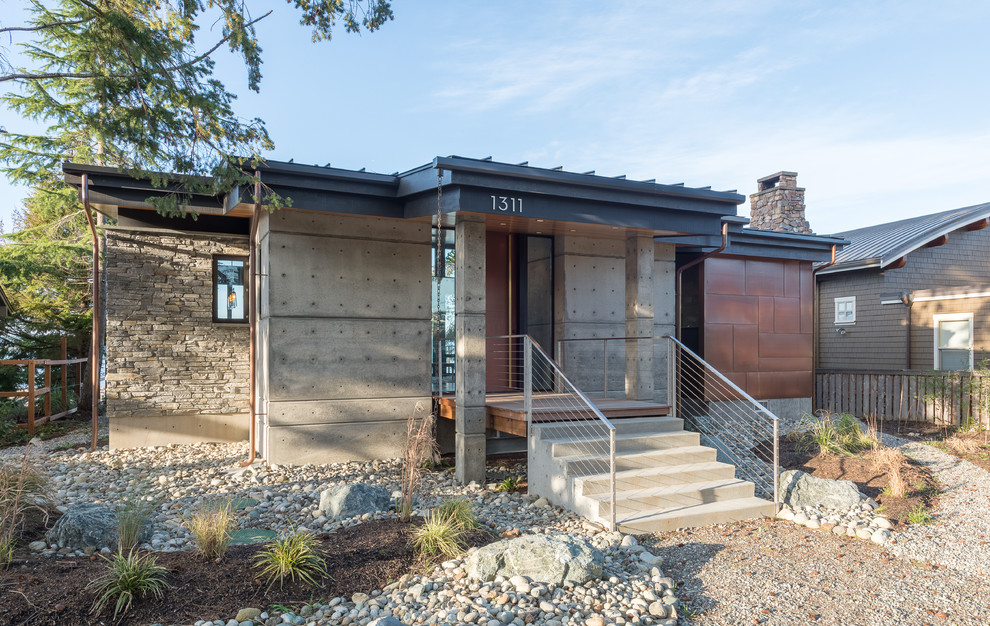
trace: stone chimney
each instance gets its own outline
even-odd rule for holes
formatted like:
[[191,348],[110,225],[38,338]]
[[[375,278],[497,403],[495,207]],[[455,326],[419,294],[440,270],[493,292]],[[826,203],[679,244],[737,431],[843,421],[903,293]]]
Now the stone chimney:
[[804,189],[796,186],[797,172],[782,171],[758,180],[758,192],[750,195],[751,205],[751,219],[750,228],[755,229],[811,234],[810,224],[805,217]]

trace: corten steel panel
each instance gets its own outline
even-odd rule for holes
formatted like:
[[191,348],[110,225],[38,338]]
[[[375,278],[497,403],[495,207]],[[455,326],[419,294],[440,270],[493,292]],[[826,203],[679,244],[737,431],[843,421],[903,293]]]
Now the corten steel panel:
[[810,272],[810,265],[806,263],[802,263],[798,261],[788,261],[783,265],[784,277],[784,296],[798,298],[801,296],[801,272],[806,269]]
[[[509,234],[494,232],[486,232],[486,335],[491,338],[510,334],[509,270],[508,264],[509,254]],[[486,370],[486,387],[489,392],[505,391],[511,387],[510,374],[510,360],[513,356],[511,342],[494,340],[488,340],[486,348],[487,359]]]
[[764,261],[751,259],[746,261],[746,274],[745,293],[749,295],[770,296],[784,296],[784,278],[783,263],[776,261]]
[[800,275],[801,279],[801,333],[814,333],[814,278],[810,263],[801,263],[801,271]]
[[745,260],[733,258],[719,258],[705,260],[704,267],[705,293],[710,294],[741,295],[745,294],[746,264]]
[[[728,271],[713,275],[712,268],[746,267],[744,280],[721,280],[719,286],[723,293],[714,293],[709,289],[705,294],[704,317],[705,358],[710,361],[709,356],[725,361],[724,348],[711,346],[710,342],[726,334],[725,326],[733,327],[733,345],[731,363],[732,379],[753,396],[761,399],[811,396],[813,315],[811,263],[785,260],[747,260],[728,258],[718,258],[705,261],[705,276],[729,276]],[[706,289],[714,283],[706,280]]]
[[755,371],[759,369],[759,327],[754,325],[744,325],[740,324],[734,326],[733,339],[733,362],[735,371]]
[[775,298],[771,296],[761,296],[759,299],[759,327],[769,332],[774,328],[774,302]]
[[760,398],[776,398],[809,397],[813,395],[813,375],[811,371],[792,371],[772,372],[760,372],[755,374],[758,380],[759,395],[754,396]]
[[759,339],[759,349],[761,358],[768,357],[805,357],[812,354],[812,334],[793,334],[765,333],[761,332]]
[[787,298],[779,297],[774,299],[774,324],[768,329],[761,327],[761,330],[778,333],[801,333],[801,301],[797,298]]
[[708,326],[706,330],[705,359],[714,367],[719,370],[733,370],[733,326],[729,324],[713,324]]
[[812,357],[760,357],[758,371],[768,372],[777,371],[810,371],[813,369],[812,364]]
[[706,294],[704,306],[705,314],[705,324],[747,324],[754,325],[759,323],[759,299],[755,296],[739,296]]

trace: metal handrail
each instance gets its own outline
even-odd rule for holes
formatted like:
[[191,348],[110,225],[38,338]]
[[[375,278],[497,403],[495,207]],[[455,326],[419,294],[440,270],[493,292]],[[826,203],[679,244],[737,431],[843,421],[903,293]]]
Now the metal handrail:
[[557,340],[557,359],[563,359],[563,344],[571,342],[586,342],[599,341],[603,343],[603,393],[607,398],[608,390],[608,369],[607,346],[608,341],[670,340],[668,354],[668,402],[673,416],[678,414],[676,386],[678,380],[673,352],[678,347],[692,357],[706,369],[755,408],[769,418],[772,424],[774,441],[773,450],[773,492],[774,504],[779,507],[779,419],[776,415],[676,338],[669,335],[662,336],[628,336],[618,337],[572,338]]
[[[746,392],[676,338],[668,335],[664,337],[693,357],[711,373],[715,375],[724,383],[764,414],[771,419],[773,430],[773,499],[775,507],[779,507],[780,502],[779,497],[779,418]],[[674,367],[672,363],[668,363],[668,367]],[[670,395],[676,396],[676,393]]]
[[512,339],[522,339],[524,348],[523,360],[524,366],[524,408],[526,413],[527,427],[527,437],[532,436],[532,417],[533,371],[532,360],[533,348],[550,365],[557,380],[562,381],[581,401],[600,422],[607,428],[609,435],[610,499],[610,526],[613,531],[617,529],[616,482],[616,427],[587,396],[581,389],[576,386],[561,368],[531,336],[522,334],[486,337],[487,340]]

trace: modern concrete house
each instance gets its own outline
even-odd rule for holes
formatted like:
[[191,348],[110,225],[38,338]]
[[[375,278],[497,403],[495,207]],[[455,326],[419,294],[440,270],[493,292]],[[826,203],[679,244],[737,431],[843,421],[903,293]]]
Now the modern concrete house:
[[976,362],[990,355],[990,214],[990,203],[971,206],[840,233],[835,236],[851,241],[837,256],[835,264],[818,271],[818,368],[829,370],[891,371],[896,370],[971,370]]
[[[566,395],[612,431],[612,499],[589,517],[616,506],[616,459],[659,459],[642,447],[656,444],[698,483],[699,471],[683,469],[689,461],[711,472],[702,486],[677,492],[698,506],[729,498],[744,499],[728,520],[766,510],[766,501],[752,499],[753,484],[733,480],[733,468],[698,446],[698,433],[681,433],[681,410],[671,407],[686,387],[669,357],[697,353],[715,367],[700,379],[698,403],[714,401],[712,381],[738,386],[781,415],[809,410],[812,393],[813,262],[827,260],[840,240],[791,230],[793,175],[785,172],[764,179],[752,203],[765,230],[747,229],[736,211],[744,196],[723,191],[457,157],[438,157],[425,166],[390,175],[269,161],[259,172],[263,183],[292,204],[272,213],[257,209],[248,190],[226,196],[192,196],[188,207],[199,214],[197,221],[161,218],[146,200],[161,191],[108,168],[65,164],[65,175],[108,220],[105,254],[107,281],[106,384],[112,448],[195,440],[237,441],[252,436],[258,454],[273,463],[308,463],[398,456],[413,408],[442,394],[440,437],[456,455],[456,477],[463,481],[483,481],[485,452],[525,446],[537,429],[530,392],[541,391],[547,403]],[[595,501],[593,482],[564,468],[568,490],[584,480],[584,506],[559,494],[565,479],[548,475],[545,488],[531,475],[530,489],[578,509]],[[546,410],[558,424],[541,425],[548,458],[575,444],[546,433],[585,423],[564,409]],[[506,336],[527,337],[525,350],[507,344]],[[708,509],[699,509],[697,520],[712,520]],[[574,389],[560,395],[561,380]],[[639,482],[645,471],[629,469]]]

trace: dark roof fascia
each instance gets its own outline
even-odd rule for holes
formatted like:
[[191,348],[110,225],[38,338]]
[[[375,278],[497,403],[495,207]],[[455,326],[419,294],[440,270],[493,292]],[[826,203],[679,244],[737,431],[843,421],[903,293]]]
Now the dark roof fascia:
[[83,174],[88,175],[90,202],[96,204],[154,209],[147,201],[148,197],[163,196],[173,193],[182,193],[187,195],[190,199],[187,205],[190,210],[198,213],[215,214],[223,214],[232,202],[236,204],[237,190],[230,195],[191,193],[181,188],[179,180],[195,180],[199,182],[209,182],[210,178],[172,176],[176,182],[165,187],[156,187],[149,181],[135,178],[125,171],[103,166],[68,163],[63,163],[64,181],[70,185],[81,188]]
[[[849,244],[846,240],[835,237],[773,231],[743,229],[736,231],[730,230],[728,246],[722,254],[737,256],[770,258],[816,262],[830,260],[832,245],[839,246]],[[683,239],[674,237],[656,237],[656,241],[675,243],[687,243]],[[709,248],[716,244],[712,239],[699,242],[697,251],[701,252],[701,248]],[[692,251],[689,247],[686,251]]]
[[873,258],[858,259],[840,264],[837,263],[821,270],[815,276],[822,276],[832,274],[836,274],[859,271],[869,269],[882,269],[882,258],[873,257]]
[[[597,189],[603,191],[702,200],[715,204],[737,206],[745,200],[744,196],[731,192],[723,192],[642,181],[549,169],[459,157],[436,157],[431,169],[440,169],[461,175],[472,174],[485,175],[503,180],[529,181],[533,183],[549,183],[544,186],[532,184],[531,189],[550,189],[564,187]],[[464,184],[475,179],[466,176],[459,178],[455,175],[451,179],[451,184],[458,184],[459,179]],[[486,183],[495,178],[481,178]],[[716,211],[726,212],[724,207]],[[419,168],[408,173],[417,172]]]

